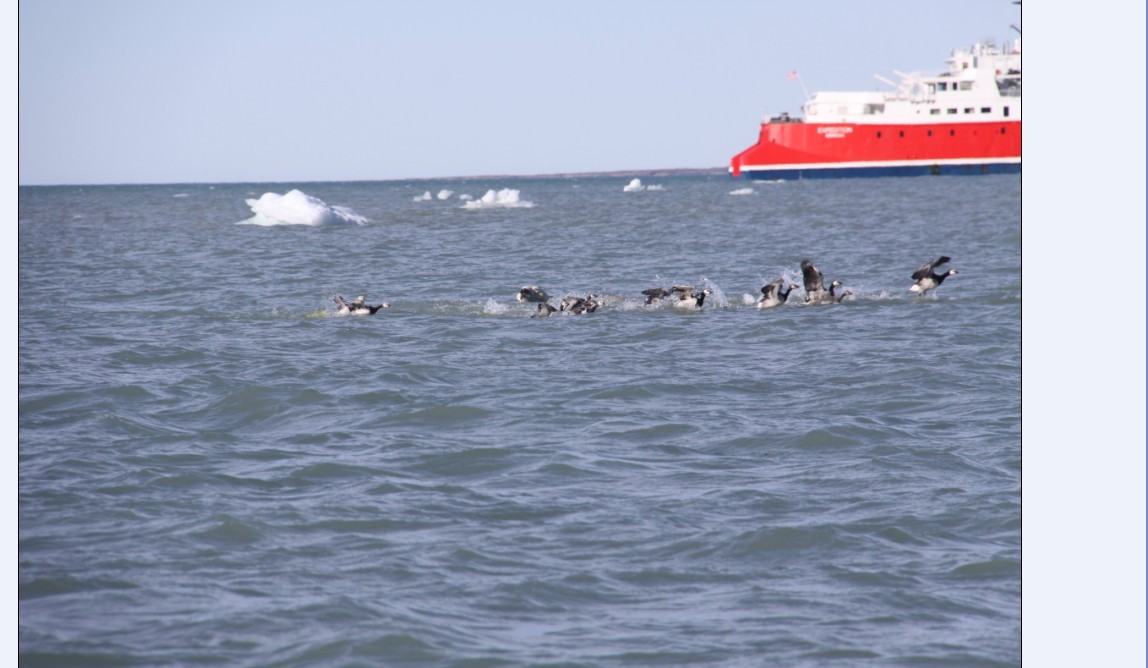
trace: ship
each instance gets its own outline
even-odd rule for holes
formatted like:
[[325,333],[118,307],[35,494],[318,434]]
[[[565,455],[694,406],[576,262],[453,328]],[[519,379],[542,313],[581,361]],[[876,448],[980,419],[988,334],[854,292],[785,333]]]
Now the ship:
[[[822,178],[1019,173],[1021,168],[1021,44],[1019,36],[1005,48],[989,40],[952,51],[945,71],[933,76],[895,72],[900,81],[875,77],[893,90],[866,92],[819,92],[806,98],[800,117],[783,113],[763,118],[757,142],[732,158],[728,170],[733,177],[773,180]],[[790,72],[789,78],[797,79],[797,72]]]

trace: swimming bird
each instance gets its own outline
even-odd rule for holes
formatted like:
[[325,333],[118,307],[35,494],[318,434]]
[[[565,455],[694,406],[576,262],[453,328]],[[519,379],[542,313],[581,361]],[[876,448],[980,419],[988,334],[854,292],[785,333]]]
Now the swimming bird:
[[924,263],[911,277],[917,282],[908,289],[912,292],[919,292],[920,296],[924,296],[927,291],[938,287],[948,276],[958,274],[957,270],[952,269],[940,274],[933,269],[948,262],[952,259],[947,256],[942,256],[932,261]]
[[373,315],[379,310],[385,308],[389,308],[389,303],[385,302],[375,305],[370,305],[365,303],[365,299],[362,295],[349,303],[341,295],[336,295],[333,300],[339,304],[338,313],[342,315]]
[[680,299],[692,295],[695,289],[693,285],[674,285],[668,288],[662,287],[657,287],[644,290],[641,293],[647,297],[646,303],[647,305],[671,296],[675,296]]
[[706,296],[712,294],[712,290],[706,288],[700,292],[694,291],[691,295],[682,294],[679,300],[672,302],[674,307],[679,308],[702,308]]
[[[821,302],[824,303],[841,303],[845,298],[854,294],[852,291],[848,290],[843,291],[840,295],[833,295],[833,285],[831,289],[826,301]],[[835,282],[839,286],[839,282]]]
[[806,293],[805,300],[806,303],[819,303],[825,291],[823,281],[822,273],[808,259],[801,261],[801,267],[803,275],[803,282]]
[[537,312],[530,317],[548,317],[555,312],[559,310],[550,304],[545,302],[539,302],[538,305]]
[[578,314],[594,312],[601,304],[595,294],[591,293],[585,299],[575,296],[567,296],[561,303],[559,309],[560,311]]
[[799,286],[792,283],[788,285],[788,290],[784,291],[781,289],[784,284],[784,279],[778,279],[769,283],[761,288],[762,298],[757,301],[757,308],[762,309],[771,308],[777,306],[786,302],[790,293]]
[[544,290],[537,286],[532,285],[522,286],[515,298],[520,302],[545,302],[550,298]]
[[842,286],[842,282],[834,279],[831,283],[828,291],[823,291],[817,294],[817,297],[811,301],[807,300],[807,303],[814,304],[827,304],[840,303],[845,297],[854,294],[847,290],[840,295],[836,294],[836,289]]

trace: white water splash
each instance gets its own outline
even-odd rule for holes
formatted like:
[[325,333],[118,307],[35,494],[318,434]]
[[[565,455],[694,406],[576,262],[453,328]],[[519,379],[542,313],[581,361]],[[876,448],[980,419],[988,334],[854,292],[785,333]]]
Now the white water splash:
[[492,298],[488,298],[483,306],[482,313],[490,315],[499,315],[507,312],[509,308],[506,304],[501,303]]

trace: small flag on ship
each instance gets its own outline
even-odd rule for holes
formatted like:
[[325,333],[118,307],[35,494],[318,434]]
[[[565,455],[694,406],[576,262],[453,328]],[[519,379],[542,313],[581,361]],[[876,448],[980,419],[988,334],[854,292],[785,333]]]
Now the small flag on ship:
[[791,71],[787,74],[787,79],[790,80],[795,80],[799,78],[798,72],[795,70]]

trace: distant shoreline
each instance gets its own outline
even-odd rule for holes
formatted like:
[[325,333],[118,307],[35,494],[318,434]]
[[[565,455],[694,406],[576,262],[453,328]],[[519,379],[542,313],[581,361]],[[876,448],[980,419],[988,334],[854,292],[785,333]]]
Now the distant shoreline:
[[728,173],[728,169],[724,167],[714,167],[712,168],[682,168],[580,172],[538,174],[461,176],[443,177],[433,177],[409,179],[388,179],[382,180],[389,182],[422,181],[494,179],[569,178],[600,177],[656,177],[694,175],[722,175]]
[[144,183],[140,182],[96,183],[20,184],[17,187],[93,187],[116,186],[167,186],[190,185],[297,184],[336,183],[393,183],[492,180],[505,179],[548,179],[604,177],[615,178],[635,178],[704,175],[723,175],[728,173],[727,167],[714,167],[710,168],[679,168],[556,173],[540,174],[519,174],[424,177],[373,179],[354,179],[267,181],[188,181]]

